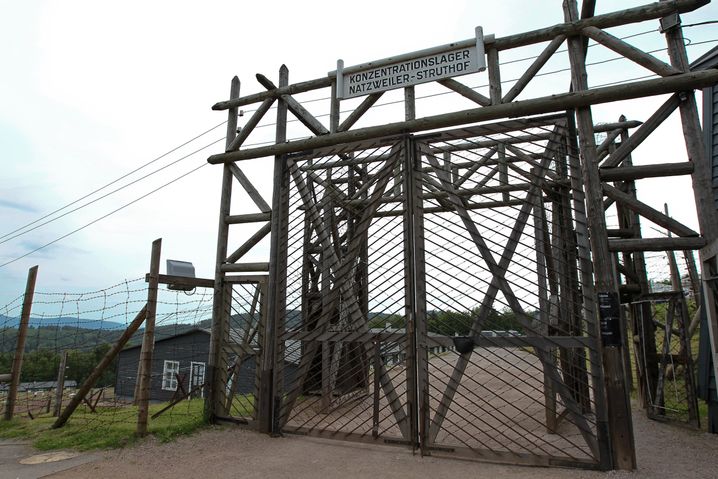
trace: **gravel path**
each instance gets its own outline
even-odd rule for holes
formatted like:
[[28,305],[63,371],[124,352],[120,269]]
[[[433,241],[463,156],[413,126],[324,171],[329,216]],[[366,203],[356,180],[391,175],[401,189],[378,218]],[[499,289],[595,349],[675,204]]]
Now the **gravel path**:
[[641,411],[634,411],[634,426],[636,435],[639,470],[635,473],[620,472],[616,473],[506,466],[448,459],[413,457],[410,451],[400,447],[361,445],[350,443],[292,436],[274,439],[254,432],[231,428],[216,428],[167,444],[159,444],[151,440],[131,448],[106,452],[101,460],[50,476],[54,478],[133,478],[174,479],[178,477],[225,478],[250,478],[283,477],[296,479],[324,477],[393,478],[431,477],[514,478],[538,479],[547,478],[596,478],[603,477],[695,479],[718,477],[718,435],[710,435],[647,420]]

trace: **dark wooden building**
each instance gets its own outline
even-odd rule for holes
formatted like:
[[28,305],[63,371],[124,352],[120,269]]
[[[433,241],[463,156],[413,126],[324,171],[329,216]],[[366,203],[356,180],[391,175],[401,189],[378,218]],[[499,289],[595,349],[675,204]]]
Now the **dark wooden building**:
[[[712,179],[713,195],[716,208],[718,208],[718,83],[703,89],[703,131],[709,160],[711,161],[712,171]],[[700,57],[690,65],[692,70],[702,70],[718,68],[718,47],[715,47]]]
[[[208,373],[207,366],[210,343],[210,329],[195,328],[179,334],[156,340],[153,354],[150,390],[150,401],[170,401],[177,393],[178,389],[188,391],[203,384]],[[119,353],[118,360],[115,393],[119,399],[132,400],[135,392],[141,344],[125,349]],[[237,395],[254,393],[255,381],[255,360],[253,356],[243,361],[235,391]],[[200,398],[203,393],[200,389],[193,395]]]

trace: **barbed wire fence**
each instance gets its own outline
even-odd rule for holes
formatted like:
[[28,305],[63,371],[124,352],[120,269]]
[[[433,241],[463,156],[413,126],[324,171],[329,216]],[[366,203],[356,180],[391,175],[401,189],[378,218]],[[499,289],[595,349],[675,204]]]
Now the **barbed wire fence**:
[[[52,425],[77,394],[79,389],[144,310],[148,297],[148,286],[144,277],[123,281],[108,287],[90,291],[35,291],[25,339],[22,367],[13,408],[14,416]],[[213,291],[207,288],[197,288],[192,291],[172,291],[161,285],[158,289],[154,338],[154,353],[150,371],[149,416],[149,431],[161,434],[195,425],[203,420],[205,372],[209,349]],[[126,344],[103,371],[68,420],[68,427],[97,432],[100,447],[104,436],[112,441],[111,431],[132,432],[138,421],[137,390],[141,345],[145,329],[142,325],[129,338]],[[11,371],[17,345],[25,294],[20,294],[0,308],[0,374]],[[0,410],[5,416],[11,382],[0,382]]]

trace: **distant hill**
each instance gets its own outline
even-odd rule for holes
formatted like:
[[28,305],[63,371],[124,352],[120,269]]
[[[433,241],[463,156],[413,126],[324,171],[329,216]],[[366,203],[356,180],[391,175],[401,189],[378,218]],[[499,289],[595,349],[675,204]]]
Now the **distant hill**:
[[[72,327],[82,329],[105,330],[115,330],[126,329],[126,324],[103,320],[76,318],[78,317],[44,317],[40,318],[31,316],[29,324],[30,328],[47,327]],[[20,321],[20,317],[11,317],[4,315],[0,315],[0,328],[15,328],[19,327]]]

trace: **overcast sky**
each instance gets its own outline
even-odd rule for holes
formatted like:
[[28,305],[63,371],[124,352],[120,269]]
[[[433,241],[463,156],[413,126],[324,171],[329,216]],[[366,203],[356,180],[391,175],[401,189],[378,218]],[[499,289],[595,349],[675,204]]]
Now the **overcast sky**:
[[[349,65],[472,37],[476,24],[499,37],[562,22],[561,1],[366,1],[360,2],[195,2],[1,1],[0,30],[0,151],[3,159],[0,180],[0,235],[5,235],[81,197],[156,158],[226,120],[226,112],[213,112],[210,105],[227,97],[232,76],[237,74],[242,82],[242,95],[262,91],[253,74],[260,72],[275,80],[281,63],[289,66],[291,83],[325,76],[341,57]],[[209,155],[223,150],[224,126],[219,127],[109,188],[103,194],[177,160],[161,172],[26,234],[4,236],[0,245],[0,263],[6,263],[95,220],[191,170],[199,170],[111,216],[25,258],[0,267],[0,304],[22,292],[28,267],[40,264],[38,288],[45,291],[85,291],[142,276],[148,268],[151,241],[163,237],[163,260],[170,257],[194,262],[198,276],[213,277],[221,167],[204,166]],[[639,189],[640,198],[659,208],[667,200],[674,216],[696,226],[689,180],[685,178],[668,183],[651,180]],[[637,163],[683,161],[686,157],[676,116],[660,130],[653,145],[642,146]],[[643,121],[662,100],[654,99],[595,108],[595,121],[613,122],[621,114]],[[595,85],[649,74],[623,60],[589,68],[589,81]],[[688,48],[691,61],[716,45],[716,25],[687,28],[685,34],[695,45]],[[264,160],[245,165],[248,174],[271,203],[271,161]],[[535,95],[566,91],[567,74],[546,78],[526,94]],[[718,6],[712,4],[684,17],[684,24],[718,19]],[[428,115],[455,102],[446,98],[419,101],[418,116]],[[630,40],[645,50],[665,48],[661,35],[649,33]],[[646,2],[598,0],[598,14]],[[614,30],[621,36],[658,28],[655,21]],[[270,141],[274,132],[272,125],[257,131],[247,143]],[[366,121],[394,121],[390,107]],[[232,213],[253,210],[239,194]],[[314,102],[307,106],[319,115],[326,103]],[[594,58],[609,58],[616,54],[595,49]],[[485,81],[485,73],[470,79],[478,85]],[[565,55],[552,68],[567,67]],[[509,66],[502,78],[513,78]],[[95,194],[75,206],[99,197]],[[325,91],[306,98],[321,98]]]

